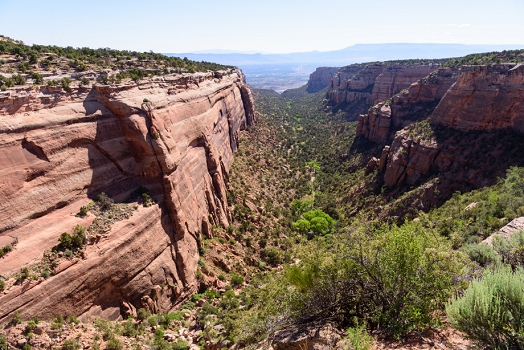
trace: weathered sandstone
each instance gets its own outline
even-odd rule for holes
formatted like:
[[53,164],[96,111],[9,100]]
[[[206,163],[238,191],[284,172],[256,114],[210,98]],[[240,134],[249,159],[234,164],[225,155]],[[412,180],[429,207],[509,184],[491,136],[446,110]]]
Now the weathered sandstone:
[[334,75],[338,72],[339,68],[335,67],[318,67],[314,72],[310,74],[310,77],[308,83],[307,92],[313,93],[321,90],[327,87],[330,83]]
[[[393,114],[411,109],[420,101],[438,100],[443,89],[434,90],[439,85],[443,88],[450,85],[431,115],[425,130],[407,127],[396,134],[389,153],[384,182],[390,187],[404,183],[415,184],[419,177],[434,172],[446,172],[453,168],[456,173],[454,178],[479,186],[488,180],[481,174],[488,173],[487,169],[493,166],[487,159],[491,158],[511,165],[511,158],[507,154],[501,159],[502,149],[505,140],[493,140],[490,132],[509,128],[519,133],[524,132],[524,64],[494,64],[486,66],[466,66],[460,69],[456,82],[452,84],[454,73],[450,76],[432,75],[428,78],[440,80],[439,84],[429,84],[432,89],[427,90],[429,99],[407,98],[405,108],[398,108]],[[358,133],[378,142],[383,141],[386,133],[369,115],[362,118]],[[474,140],[474,144],[466,144],[466,139],[460,137],[456,132],[483,132],[483,138],[493,144],[489,149],[485,145],[479,145],[480,140],[479,136],[469,135],[467,139]],[[447,138],[446,133],[436,138],[432,135],[437,126],[455,129],[453,140]],[[479,147],[484,147],[482,158],[468,158],[467,153],[479,152]],[[422,91],[422,84],[412,84],[409,91]],[[395,118],[400,127],[406,121],[406,117]],[[405,94],[400,94],[393,104],[404,103],[402,99]],[[424,136],[424,131],[430,135]]]
[[524,133],[524,64],[494,64],[485,66],[471,66],[462,68],[456,83],[450,88],[435,110],[431,118],[432,123],[444,125],[463,130],[489,130],[510,127]]
[[409,86],[438,68],[438,65],[399,65],[401,64],[390,65],[383,63],[384,64],[354,65],[342,68],[332,79],[328,93],[330,101],[335,104],[346,103],[350,103],[361,100],[365,102],[368,106],[376,104],[380,101],[385,100]]
[[201,233],[210,225],[227,226],[230,220],[226,195],[228,176],[240,130],[254,123],[253,99],[240,70],[230,70],[225,72],[171,75],[115,86],[96,85],[91,88],[82,87],[68,91],[46,87],[11,90],[0,95],[0,216],[0,238],[19,239],[15,249],[2,259],[0,274],[7,277],[38,261],[44,252],[57,244],[60,233],[71,229],[76,223],[87,227],[94,217],[80,218],[75,216],[79,209],[102,191],[117,201],[123,201],[139,186],[146,187],[157,203],[151,207],[139,207],[129,219],[117,222],[100,242],[87,247],[85,259],[61,266],[57,275],[13,287],[0,296],[0,323],[16,310],[27,316],[50,317],[54,315],[104,315],[110,317],[131,314],[140,306],[156,311],[167,311],[197,289],[196,270]]
[[386,142],[391,132],[398,130],[416,121],[426,117],[431,113],[446,92],[457,79],[458,69],[446,68],[441,68],[422,79],[412,84],[406,89],[395,95],[388,102],[380,102],[370,109],[367,114],[363,114],[359,116],[357,130],[357,135],[378,143],[382,143]]

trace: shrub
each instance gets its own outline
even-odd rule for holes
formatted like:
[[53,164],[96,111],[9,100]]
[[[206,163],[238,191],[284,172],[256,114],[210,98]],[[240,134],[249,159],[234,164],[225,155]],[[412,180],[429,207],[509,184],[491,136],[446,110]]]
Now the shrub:
[[121,325],[123,326],[122,335],[123,335],[127,337],[135,337],[138,333],[136,328],[135,325],[132,320],[128,320]]
[[484,267],[491,264],[495,263],[500,260],[492,246],[484,243],[474,243],[476,244],[471,244],[463,246],[460,250],[468,255],[471,260],[477,262],[480,266]]
[[89,79],[84,77],[84,78],[81,79],[81,84],[84,85],[89,85],[90,81]]
[[96,200],[101,210],[104,211],[111,209],[112,205],[113,205],[114,201],[110,198],[103,192],[96,196]]
[[64,320],[62,316],[61,315],[57,315],[53,321],[51,325],[51,329],[61,329],[64,325]]
[[17,74],[12,76],[12,80],[13,80],[15,85],[24,85],[26,83],[25,78],[20,75],[21,74]]
[[65,232],[63,232],[60,236],[59,241],[60,243],[59,244],[60,248],[65,249],[67,249],[72,248],[73,244],[73,239],[69,233]]
[[31,73],[31,77],[33,80],[33,84],[35,85],[39,85],[43,84],[44,80],[43,81],[43,76],[37,73]]
[[283,260],[283,259],[279,250],[275,247],[267,247],[261,251],[261,255],[264,260],[269,264],[273,266],[277,265],[282,264]]
[[509,266],[500,266],[496,269],[488,272],[480,279],[473,281],[465,292],[463,296],[453,299],[446,307],[446,312],[453,327],[464,332],[471,338],[497,349],[520,348],[524,347],[524,294],[522,288],[524,284],[524,271],[521,267],[512,272]]
[[7,343],[7,338],[0,334],[0,350],[8,350],[9,348],[8,341]]
[[241,275],[235,274],[233,274],[231,278],[231,286],[236,287],[242,285],[244,283],[244,279]]
[[82,348],[81,344],[80,344],[76,341],[72,339],[67,339],[69,340],[65,340],[61,348],[63,350],[78,350]]
[[72,245],[75,247],[81,247],[83,244],[86,238],[86,228],[80,225],[76,225],[73,229],[72,241]]
[[0,292],[2,292],[5,288],[5,283],[3,279],[0,279]]
[[81,217],[83,217],[87,216],[89,209],[87,206],[82,206],[79,211],[78,215]]
[[365,325],[361,324],[363,325],[359,325],[347,329],[348,334],[346,339],[351,345],[351,350],[369,350],[373,344],[373,338],[367,333]]
[[142,321],[147,319],[152,314],[149,311],[144,308],[139,308],[137,311],[137,316],[138,320]]
[[175,343],[173,344],[172,349],[175,350],[186,350],[190,349],[189,343],[186,341],[180,339]]
[[12,325],[14,325],[21,324],[23,321],[21,314],[17,311],[15,311],[11,320],[9,323]]
[[106,349],[109,350],[122,350],[123,348],[123,346],[120,340],[119,340],[113,336],[112,336],[106,344]]
[[67,77],[63,77],[61,80],[61,84],[63,88],[67,90],[70,89],[70,84],[72,81],[71,79]]

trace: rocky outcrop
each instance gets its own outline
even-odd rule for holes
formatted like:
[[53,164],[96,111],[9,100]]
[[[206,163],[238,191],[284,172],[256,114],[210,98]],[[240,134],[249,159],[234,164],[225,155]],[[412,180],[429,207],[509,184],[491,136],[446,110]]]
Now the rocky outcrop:
[[[515,138],[514,133],[524,133],[524,64],[494,64],[486,66],[467,66],[460,69],[455,83],[451,84],[456,73],[449,70],[430,75],[426,81],[434,81],[439,84],[430,84],[431,89],[423,89],[423,83],[414,84],[410,87],[411,91],[427,91],[428,99],[408,98],[404,108],[392,109],[392,116],[400,112],[400,116],[409,115],[409,110],[413,110],[418,101],[438,100],[444,88],[450,85],[431,115],[428,122],[414,124],[400,131],[396,134],[388,155],[388,160],[384,178],[385,183],[390,187],[404,183],[415,184],[420,176],[435,173],[442,173],[454,169],[456,181],[464,181],[478,186],[485,185],[489,180],[481,174],[494,172],[486,170],[501,162],[506,166],[520,164],[512,155],[515,150],[503,153],[500,149],[519,147],[506,144],[507,140],[497,139],[493,132],[498,130],[513,129],[507,132]],[[369,115],[362,118],[358,133],[379,142],[384,140],[385,130],[379,127],[386,123],[379,119],[379,123]],[[435,130],[445,127],[456,131],[450,133],[443,131],[435,137]],[[390,118],[400,125],[406,122],[406,117]],[[482,147],[483,157],[466,155],[479,153]],[[401,102],[400,95],[393,104]],[[481,146],[479,143],[481,139],[485,140]],[[441,84],[442,88],[436,89]]]
[[65,91],[57,88],[40,88],[11,90],[0,95],[0,173],[0,192],[3,200],[0,204],[0,238],[18,239],[15,249],[2,259],[0,274],[7,277],[38,261],[46,250],[56,245],[61,232],[68,231],[76,224],[88,226],[95,217],[80,218],[74,215],[102,190],[117,201],[123,201],[140,186],[146,187],[157,203],[150,207],[139,207],[130,218],[115,223],[100,241],[87,247],[83,260],[68,266],[54,276],[12,287],[0,297],[0,323],[16,310],[27,316],[50,317],[54,315],[104,315],[112,318],[144,306],[152,311],[167,311],[197,289],[196,270],[201,234],[209,225],[226,226],[230,223],[226,194],[228,174],[241,130],[254,123],[253,99],[240,70],[165,76],[144,81],[113,86],[98,85]]
[[310,78],[309,79],[307,88],[307,92],[312,93],[317,92],[329,86],[330,82],[334,75],[338,72],[339,68],[335,67],[318,67],[314,72],[310,74]]
[[408,65],[380,63],[381,64],[357,65],[353,65],[342,68],[332,80],[328,92],[329,99],[333,104],[352,103],[359,101],[365,102],[368,107],[388,98],[408,87],[413,83],[420,79],[425,77],[438,68],[438,65]]
[[[412,138],[408,130],[403,130],[397,133],[388,153],[386,169],[384,176],[384,181],[387,186],[391,187],[405,183],[412,185],[416,183],[420,176],[429,172],[442,148],[432,139],[428,140]],[[382,157],[387,158],[383,151]]]
[[463,67],[456,83],[447,92],[445,96],[432,115],[432,123],[444,125],[463,130],[489,130],[509,127],[524,133],[524,64],[496,64],[492,65]]
[[493,240],[495,236],[499,236],[505,239],[510,239],[515,232],[524,231],[524,217],[519,217],[514,219],[506,225],[500,229],[497,233],[491,235],[481,242],[486,244],[493,245]]
[[441,68],[436,71],[412,84],[406,89],[390,98],[388,102],[380,102],[373,107],[369,109],[367,114],[363,114],[359,116],[357,129],[357,136],[362,136],[370,140],[379,143],[385,143],[392,131],[396,131],[416,121],[429,116],[445,93],[457,79],[458,69],[446,68]]

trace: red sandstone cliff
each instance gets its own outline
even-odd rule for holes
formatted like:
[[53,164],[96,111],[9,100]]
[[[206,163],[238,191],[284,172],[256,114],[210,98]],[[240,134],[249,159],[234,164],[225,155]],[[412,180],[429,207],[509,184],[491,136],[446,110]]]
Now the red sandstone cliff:
[[[446,92],[426,122],[413,124],[397,132],[384,160],[387,164],[380,164],[385,169],[384,181],[387,186],[391,187],[405,183],[414,185],[421,176],[436,174],[442,177],[449,173],[449,182],[471,184],[473,188],[483,186],[497,178],[508,166],[521,164],[521,137],[515,136],[524,131],[524,64],[495,64],[484,66],[470,66],[461,68],[456,81]],[[364,135],[366,131],[369,138],[379,134],[378,140],[384,140],[378,127],[370,127],[371,123],[363,121],[359,132]],[[502,138],[497,133],[506,133]],[[375,130],[374,134],[368,130]],[[417,86],[412,85],[411,90]]]
[[385,97],[390,100],[386,102],[380,102],[373,107],[369,109],[367,114],[363,114],[359,116],[357,129],[357,136],[362,136],[370,140],[378,143],[382,143],[386,142],[390,133],[406,126],[417,120],[427,117],[432,112],[436,105],[456,80],[457,79],[458,69],[446,68],[441,68],[427,76],[412,84],[408,88],[393,96]]
[[335,104],[350,103],[358,101],[362,101],[368,106],[373,105],[396,94],[418,80],[426,76],[438,68],[438,65],[404,65],[370,64],[365,66],[359,65],[351,65],[340,70],[332,79],[328,92],[328,96],[330,101]]
[[308,83],[307,92],[313,93],[321,90],[329,86],[331,80],[338,71],[340,69],[336,67],[318,67],[314,72],[310,74],[310,77]]
[[39,261],[45,251],[56,245],[61,232],[68,231],[76,224],[88,226],[95,217],[80,218],[74,215],[97,194],[104,191],[117,201],[125,200],[138,186],[145,186],[158,203],[150,207],[140,207],[127,219],[115,223],[99,242],[87,246],[84,259],[67,262],[57,274],[47,279],[28,280],[0,294],[0,322],[5,320],[16,310],[27,316],[50,317],[57,314],[118,316],[144,306],[152,311],[167,311],[197,289],[196,269],[200,241],[212,225],[226,227],[229,223],[226,193],[228,174],[241,130],[254,123],[253,99],[240,70],[222,72],[165,76],[141,82],[115,86],[96,86],[65,91],[58,88],[44,87],[21,89],[0,94],[0,215],[0,243],[18,239],[15,249],[3,258],[0,265],[0,275],[8,277]]
[[524,133],[524,64],[494,64],[496,65],[464,67],[455,85],[447,91],[445,97],[437,107],[431,118],[432,123],[448,126],[463,130],[486,130],[510,127]]

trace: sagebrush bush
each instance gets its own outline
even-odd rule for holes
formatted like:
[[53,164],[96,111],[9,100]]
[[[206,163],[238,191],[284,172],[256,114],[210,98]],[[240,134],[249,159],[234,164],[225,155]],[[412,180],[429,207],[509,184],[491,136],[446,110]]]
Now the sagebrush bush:
[[522,349],[524,345],[524,272],[520,267],[513,272],[510,267],[502,265],[493,270],[485,273],[483,277],[472,282],[463,296],[453,299],[446,307],[446,313],[453,327],[465,333],[471,338],[495,349]]
[[491,264],[498,262],[500,259],[496,253],[492,246],[484,243],[476,243],[474,244],[469,244],[462,247],[461,250],[468,255],[471,260],[477,262],[480,266],[484,267]]

